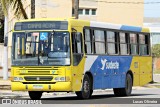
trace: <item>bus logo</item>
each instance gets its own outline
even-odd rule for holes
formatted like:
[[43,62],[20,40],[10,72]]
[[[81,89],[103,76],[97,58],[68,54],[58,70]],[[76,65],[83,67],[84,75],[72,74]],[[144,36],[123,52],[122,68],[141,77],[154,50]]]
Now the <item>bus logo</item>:
[[101,59],[101,63],[102,65],[101,70],[108,69],[119,69],[119,62],[116,61],[114,62],[111,61],[109,62],[108,63],[106,59]]
[[37,81],[41,80],[40,79],[40,77],[37,77]]

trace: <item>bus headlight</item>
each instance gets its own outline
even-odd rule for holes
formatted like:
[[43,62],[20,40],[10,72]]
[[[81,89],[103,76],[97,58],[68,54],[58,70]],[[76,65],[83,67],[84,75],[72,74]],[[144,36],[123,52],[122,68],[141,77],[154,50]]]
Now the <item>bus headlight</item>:
[[59,81],[69,81],[71,79],[68,77],[55,77],[54,80],[58,82]]
[[60,81],[65,81],[65,77],[60,77]]
[[12,81],[23,81],[23,78],[21,77],[14,77],[13,76]]

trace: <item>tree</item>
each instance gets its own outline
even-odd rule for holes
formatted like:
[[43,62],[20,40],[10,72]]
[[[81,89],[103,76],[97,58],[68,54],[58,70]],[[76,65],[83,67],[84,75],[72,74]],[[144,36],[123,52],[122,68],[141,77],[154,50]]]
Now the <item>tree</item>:
[[24,19],[28,19],[28,17],[24,8],[23,7],[22,0],[1,0],[2,6],[3,11],[6,17],[8,14],[8,7],[12,7],[12,8],[14,11],[15,17],[16,15],[18,19],[19,18],[22,16]]
[[152,53],[153,57],[158,58],[160,57],[160,44],[155,44],[152,48]]

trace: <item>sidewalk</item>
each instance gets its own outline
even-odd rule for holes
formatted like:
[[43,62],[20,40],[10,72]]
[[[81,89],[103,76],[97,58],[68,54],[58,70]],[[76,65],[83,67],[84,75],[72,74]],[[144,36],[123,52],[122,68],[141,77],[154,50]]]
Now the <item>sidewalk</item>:
[[3,78],[0,78],[0,90],[10,90],[11,88],[11,81],[9,80],[3,80]]
[[[3,80],[3,70],[1,66],[0,69],[0,90],[10,90],[10,84],[11,86],[10,78],[7,79],[9,80]],[[11,74],[10,69],[9,68],[8,73],[9,78]]]

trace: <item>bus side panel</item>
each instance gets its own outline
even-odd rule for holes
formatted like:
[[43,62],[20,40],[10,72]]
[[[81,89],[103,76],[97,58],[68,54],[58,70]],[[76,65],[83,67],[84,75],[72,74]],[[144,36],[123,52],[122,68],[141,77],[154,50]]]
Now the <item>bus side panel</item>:
[[133,86],[141,86],[146,84],[151,81],[152,81],[152,59],[151,57],[147,57],[146,55],[146,57],[138,56],[133,56],[133,57],[130,69],[132,71],[134,80],[133,82]]
[[126,72],[130,69],[130,65],[132,60],[132,57],[130,56],[90,56],[92,55],[88,56],[87,57],[85,64],[85,72],[88,71],[90,71],[92,73],[93,77],[93,88],[96,89],[114,88],[120,88],[125,87],[125,82]]
[[[134,86],[142,85],[146,84],[151,81],[152,77],[152,68],[151,64],[152,60],[151,57],[147,57],[131,56],[94,56],[90,55],[89,57],[88,55],[85,64],[85,68],[84,72],[89,71],[92,73],[93,77],[93,88],[96,89],[116,88],[121,88],[125,87],[125,80],[127,71],[131,70],[133,74],[133,80],[134,78],[133,85]],[[87,67],[87,71],[86,69]]]
[[146,57],[148,56],[144,57],[139,57],[140,65],[140,86],[147,84],[147,83],[152,81],[152,57]]
[[72,91],[80,91],[81,90],[83,77],[84,76],[83,73],[84,68],[85,58],[82,58],[82,59],[78,65],[76,66],[72,66],[72,77],[71,75],[72,79]]
[[139,71],[140,67],[139,60],[139,56],[133,56],[133,57],[130,69],[132,71],[133,75],[133,86],[139,86],[140,84],[140,77],[139,73],[140,75]]

